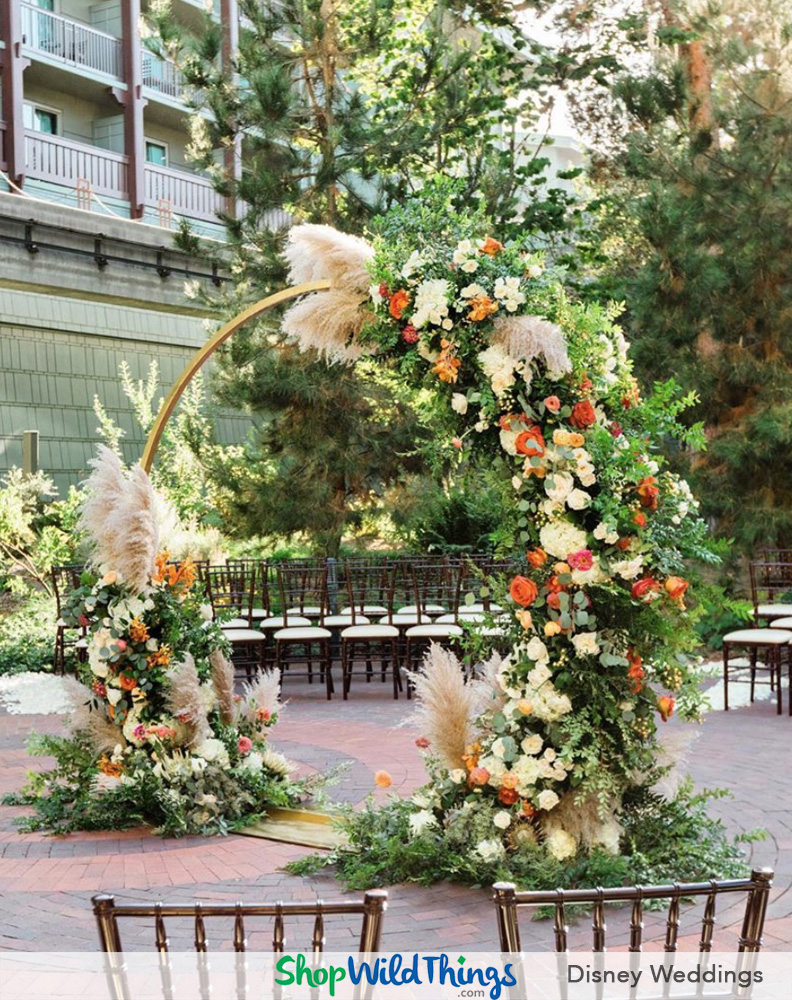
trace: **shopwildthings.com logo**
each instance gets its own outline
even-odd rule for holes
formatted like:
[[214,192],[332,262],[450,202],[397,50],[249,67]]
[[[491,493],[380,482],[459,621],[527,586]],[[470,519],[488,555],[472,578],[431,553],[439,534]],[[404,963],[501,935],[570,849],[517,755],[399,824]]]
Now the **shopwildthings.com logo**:
[[345,965],[312,965],[303,954],[282,956],[276,963],[276,983],[281,986],[327,987],[330,997],[335,997],[336,987],[345,980],[354,985],[406,986],[425,984],[461,988],[474,986],[483,987],[484,991],[467,995],[487,996],[492,1000],[499,1000],[505,987],[512,987],[518,984],[510,963],[505,963],[502,969],[492,965],[484,967],[470,964],[464,956],[453,959],[444,953],[429,955],[414,953],[412,957],[395,954],[389,957],[364,960],[350,956]]

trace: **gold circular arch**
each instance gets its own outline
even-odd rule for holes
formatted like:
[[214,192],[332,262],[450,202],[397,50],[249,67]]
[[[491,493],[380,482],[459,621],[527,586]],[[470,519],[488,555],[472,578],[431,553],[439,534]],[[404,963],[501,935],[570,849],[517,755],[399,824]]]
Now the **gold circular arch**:
[[146,472],[150,473],[166,424],[176,407],[187,385],[208,359],[231,335],[249,320],[259,315],[274,306],[307,293],[330,289],[330,281],[323,279],[286,288],[255,303],[240,313],[218,330],[192,357],[167,396],[149,433],[141,461],[141,465]]

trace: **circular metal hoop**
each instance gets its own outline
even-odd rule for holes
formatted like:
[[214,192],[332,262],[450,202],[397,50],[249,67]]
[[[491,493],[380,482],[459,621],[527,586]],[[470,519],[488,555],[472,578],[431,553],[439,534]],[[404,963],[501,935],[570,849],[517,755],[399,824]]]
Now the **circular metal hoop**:
[[165,427],[190,381],[214,352],[235,332],[249,320],[256,317],[270,308],[289,300],[311,292],[328,290],[331,283],[327,280],[319,280],[286,288],[263,299],[247,308],[218,330],[192,357],[164,401],[148,436],[141,461],[141,465],[146,472],[150,473]]

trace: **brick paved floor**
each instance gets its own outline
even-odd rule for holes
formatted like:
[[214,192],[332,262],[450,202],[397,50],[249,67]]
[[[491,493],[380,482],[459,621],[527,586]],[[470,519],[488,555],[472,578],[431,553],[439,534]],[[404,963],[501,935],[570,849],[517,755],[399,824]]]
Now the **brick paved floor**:
[[[331,875],[301,880],[280,870],[287,861],[306,853],[306,849],[239,836],[161,840],[144,830],[51,837],[17,833],[12,821],[19,810],[0,806],[0,948],[31,950],[83,950],[97,947],[88,898],[97,891],[112,891],[119,901],[164,899],[168,901],[281,899],[304,900],[337,898],[342,891]],[[767,840],[749,847],[753,864],[773,866],[776,876],[765,934],[766,947],[779,950],[792,948],[792,718],[776,716],[771,703],[762,702],[730,713],[712,712],[706,719],[688,767],[698,785],[727,787],[735,797],[712,805],[734,833],[764,825],[771,833]],[[351,765],[330,795],[357,803],[372,790],[374,771],[387,768],[394,780],[394,791],[405,795],[423,782],[422,762],[412,743],[417,733],[404,723],[410,705],[390,700],[386,685],[360,685],[349,701],[324,702],[319,690],[296,687],[274,735],[273,743],[310,771],[349,761]],[[487,890],[444,884],[428,887],[411,885],[391,887],[384,945],[391,950],[448,947],[483,950],[496,948],[497,936]],[[0,794],[20,787],[30,767],[42,768],[45,762],[27,757],[23,745],[29,730],[59,732],[59,717],[0,715]],[[716,943],[724,950],[736,945],[742,908],[734,900],[722,906]],[[531,951],[550,947],[551,929],[547,922],[524,926],[523,946]],[[625,945],[629,913],[615,910],[609,916],[610,946]],[[328,921],[328,945],[343,948],[354,943],[353,926]],[[683,914],[681,947],[695,947],[698,911],[692,907]],[[127,948],[151,948],[152,929],[132,923]],[[171,928],[172,948],[191,948],[190,928],[185,925]],[[572,946],[588,947],[589,937],[585,921],[573,930]],[[269,948],[266,926],[251,932],[250,947]],[[647,916],[648,937],[658,936],[661,916]],[[291,939],[296,945],[309,939],[297,925]]]

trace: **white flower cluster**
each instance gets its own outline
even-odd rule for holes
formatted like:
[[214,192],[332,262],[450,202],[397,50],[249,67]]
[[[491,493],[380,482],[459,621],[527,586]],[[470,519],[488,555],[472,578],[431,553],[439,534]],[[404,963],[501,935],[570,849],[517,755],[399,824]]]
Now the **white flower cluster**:
[[439,326],[449,331],[453,326],[453,322],[449,317],[449,282],[445,279],[432,279],[421,282],[416,290],[414,311],[410,318],[411,324],[417,329],[421,329],[428,324]]

